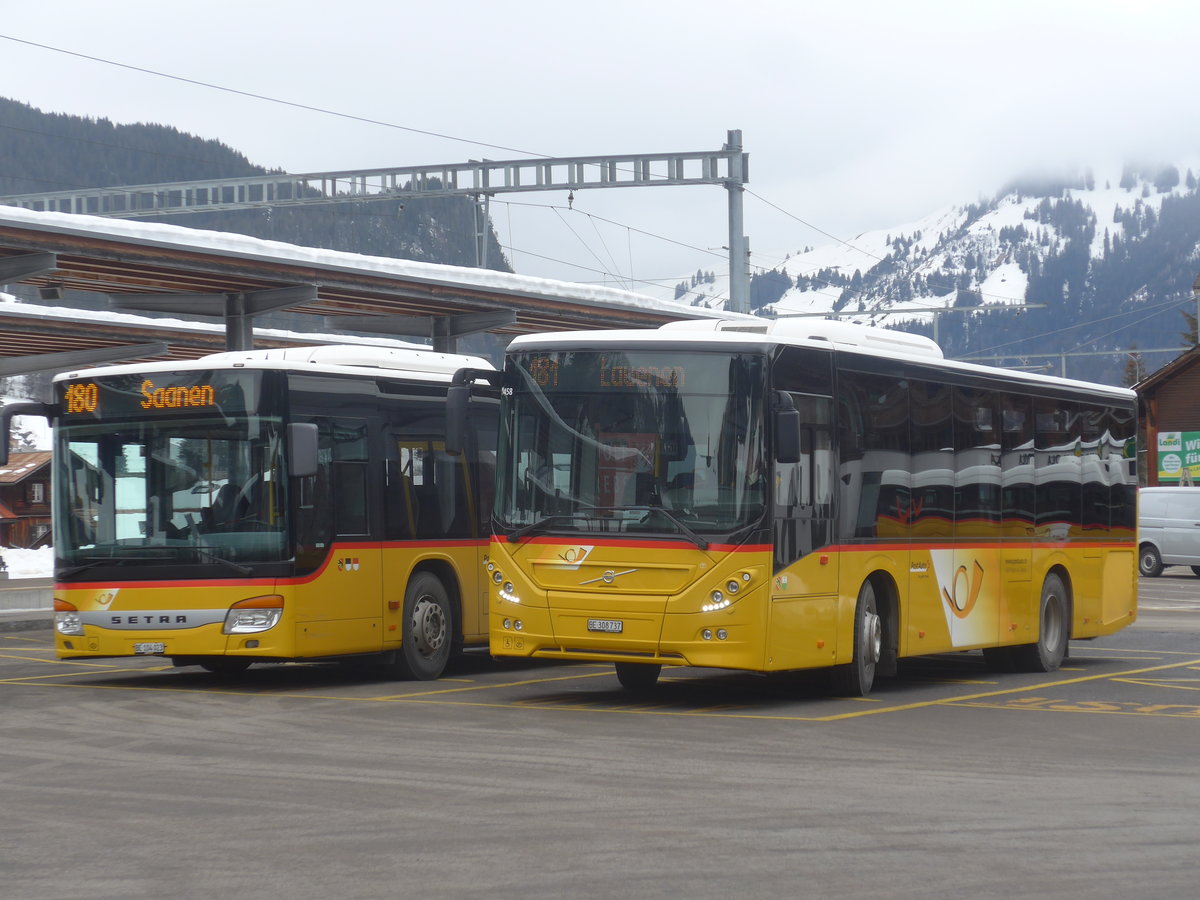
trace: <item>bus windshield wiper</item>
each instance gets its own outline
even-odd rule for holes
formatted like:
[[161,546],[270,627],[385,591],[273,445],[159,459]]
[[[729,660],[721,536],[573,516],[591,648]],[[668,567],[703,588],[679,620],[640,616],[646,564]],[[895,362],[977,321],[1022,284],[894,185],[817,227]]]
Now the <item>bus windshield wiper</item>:
[[641,507],[653,513],[658,513],[666,518],[679,529],[679,531],[695,544],[700,550],[706,550],[709,545],[708,541],[696,533],[682,521],[672,512],[666,508],[660,505],[653,505],[651,506]]
[[[173,561],[173,557],[137,556],[106,556],[104,557],[92,557],[86,562],[68,568],[56,573],[57,578],[66,579],[85,570],[106,564],[121,565],[132,563],[151,561],[158,562],[168,562]],[[192,546],[190,549],[209,561],[221,563],[241,575],[250,575],[253,570],[227,559],[202,547]]]
[[55,577],[60,579],[67,578],[82,571],[101,565],[111,560],[111,556],[102,558],[93,558],[87,562],[73,566],[64,570],[57,572]]
[[217,554],[206,548],[194,544],[191,549],[195,550],[198,555],[212,562],[216,562],[224,565],[241,575],[249,575],[254,571],[250,568],[239,564]]
[[576,517],[573,515],[553,514],[520,527],[507,535],[508,542],[513,543],[517,542],[522,538],[534,534],[547,528],[551,522],[561,519],[571,519]]
[[88,561],[71,567],[55,574],[57,578],[66,578],[85,570],[107,564],[121,565],[128,563],[145,561],[146,557],[140,556],[105,556],[101,557],[89,557]]

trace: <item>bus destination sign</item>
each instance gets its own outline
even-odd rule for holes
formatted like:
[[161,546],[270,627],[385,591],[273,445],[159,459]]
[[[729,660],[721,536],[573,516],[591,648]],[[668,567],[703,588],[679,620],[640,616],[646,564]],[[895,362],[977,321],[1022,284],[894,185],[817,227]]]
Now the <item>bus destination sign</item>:
[[156,416],[161,413],[185,413],[219,409],[226,413],[240,413],[251,407],[253,399],[257,394],[257,380],[252,373],[215,373],[210,370],[205,372],[118,376],[65,383],[62,388],[62,410],[64,416],[88,416],[99,419]]

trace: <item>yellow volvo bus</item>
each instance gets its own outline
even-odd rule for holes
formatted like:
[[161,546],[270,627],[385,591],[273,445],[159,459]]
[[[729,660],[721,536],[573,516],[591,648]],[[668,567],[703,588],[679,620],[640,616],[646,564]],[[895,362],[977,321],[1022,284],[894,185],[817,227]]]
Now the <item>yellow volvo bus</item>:
[[445,449],[445,397],[458,371],[498,374],[485,359],[414,349],[336,346],[220,353],[196,361],[112,366],[56,376],[54,400],[47,408],[8,407],[3,417],[41,410],[54,424],[54,515],[56,646],[60,659],[153,655],[219,672],[237,672],[256,662],[375,657],[405,677],[436,679],[455,646],[486,642],[487,597],[482,569],[493,480],[497,391],[476,387],[466,452],[451,456]]
[[501,656],[613,662],[626,688],[652,687],[664,664],[767,672],[830,667],[837,692],[863,696],[905,656],[979,648],[995,667],[1053,671],[1068,652],[1068,640],[1111,634],[1136,619],[1135,394],[1123,389],[949,361],[925,338],[831,322],[675,322],[656,330],[563,333],[516,338],[509,348],[502,386],[494,533],[485,567],[491,580],[491,652]]

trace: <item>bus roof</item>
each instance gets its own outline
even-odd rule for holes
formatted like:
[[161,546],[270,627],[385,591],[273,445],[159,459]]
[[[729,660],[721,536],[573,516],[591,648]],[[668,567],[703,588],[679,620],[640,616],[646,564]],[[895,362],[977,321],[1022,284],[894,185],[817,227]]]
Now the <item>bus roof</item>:
[[315,346],[222,352],[191,360],[181,360],[136,364],[123,364],[61,373],[55,376],[54,381],[110,375],[237,367],[294,371],[335,373],[377,376],[401,376],[417,380],[445,382],[462,368],[493,370],[494,366],[484,358],[425,350],[357,345],[320,345]]
[[1086,389],[1091,392],[1129,399],[1137,397],[1130,389],[999,367],[946,359],[935,342],[922,336],[885,329],[815,318],[763,319],[758,322],[715,320],[671,322],[654,329],[634,329],[562,332],[519,336],[510,343],[509,351],[575,346],[585,343],[600,345],[662,345],[666,343],[725,345],[732,347],[742,344],[778,344],[848,352],[875,357],[900,359],[940,369],[1020,382],[1032,385],[1057,386],[1073,390]]

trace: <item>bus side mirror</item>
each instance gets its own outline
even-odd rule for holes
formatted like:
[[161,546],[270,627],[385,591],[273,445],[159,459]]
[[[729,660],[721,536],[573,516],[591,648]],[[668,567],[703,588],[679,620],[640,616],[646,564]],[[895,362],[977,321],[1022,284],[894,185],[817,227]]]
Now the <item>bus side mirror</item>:
[[774,395],[775,461],[781,463],[795,463],[801,460],[801,424],[800,415],[790,395],[778,390]]
[[292,423],[287,426],[288,436],[288,470],[291,475],[297,477],[311,476],[317,473],[319,457],[319,435],[318,426],[313,423]]
[[8,447],[13,417],[20,415],[31,415],[44,417],[50,420],[54,413],[54,407],[50,404],[35,402],[19,402],[5,405],[0,412],[0,466],[7,465],[9,452]]
[[467,417],[471,391],[470,385],[452,385],[447,389],[446,404],[446,422],[445,449],[448,454],[459,455],[466,449]]

